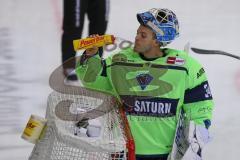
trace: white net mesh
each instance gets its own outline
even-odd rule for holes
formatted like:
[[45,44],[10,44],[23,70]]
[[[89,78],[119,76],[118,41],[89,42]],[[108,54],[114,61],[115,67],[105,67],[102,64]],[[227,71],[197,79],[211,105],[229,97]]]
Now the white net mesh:
[[[88,94],[76,95],[63,94],[55,92],[49,95],[46,116],[48,121],[47,126],[40,139],[36,144],[29,159],[32,160],[121,160],[126,159],[127,151],[126,146],[127,140],[119,113],[115,103],[112,97],[98,94],[98,98],[93,98],[96,97]],[[88,126],[97,127],[98,135],[90,136],[85,132],[81,132],[84,128],[76,126],[76,122],[80,121],[84,118],[90,119]],[[91,124],[92,121],[98,124]]]

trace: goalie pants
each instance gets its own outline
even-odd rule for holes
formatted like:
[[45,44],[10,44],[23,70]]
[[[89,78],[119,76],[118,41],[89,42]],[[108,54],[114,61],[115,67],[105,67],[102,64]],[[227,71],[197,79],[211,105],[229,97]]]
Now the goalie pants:
[[[109,8],[109,0],[64,0],[63,9],[63,30],[61,46],[62,46],[62,62],[64,62],[70,58],[75,56],[75,52],[73,48],[73,40],[76,39],[81,39],[84,24],[84,20],[85,14],[87,14],[89,22],[89,28],[88,26],[89,35],[96,34],[97,34],[101,35],[105,33],[107,27]],[[70,68],[74,69],[75,67],[75,63],[71,63],[67,65],[69,66],[64,66],[64,68]]]

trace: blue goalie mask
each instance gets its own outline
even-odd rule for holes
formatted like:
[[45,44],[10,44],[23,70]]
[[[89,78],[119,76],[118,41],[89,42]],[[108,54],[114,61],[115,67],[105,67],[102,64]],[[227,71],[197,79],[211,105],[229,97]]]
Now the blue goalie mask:
[[156,36],[157,41],[163,46],[165,46],[170,43],[177,37],[179,36],[179,26],[177,18],[175,14],[171,11],[167,9],[158,9],[154,8],[146,12],[137,14],[137,18],[140,24],[147,26],[152,29]]

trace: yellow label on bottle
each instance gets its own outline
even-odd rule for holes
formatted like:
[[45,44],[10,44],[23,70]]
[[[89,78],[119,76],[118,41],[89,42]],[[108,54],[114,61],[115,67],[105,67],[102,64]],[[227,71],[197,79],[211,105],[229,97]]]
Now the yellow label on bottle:
[[26,126],[22,135],[22,138],[32,143],[36,143],[36,142],[39,138],[44,127],[47,121],[46,119],[39,117],[35,115],[31,115],[31,116]]

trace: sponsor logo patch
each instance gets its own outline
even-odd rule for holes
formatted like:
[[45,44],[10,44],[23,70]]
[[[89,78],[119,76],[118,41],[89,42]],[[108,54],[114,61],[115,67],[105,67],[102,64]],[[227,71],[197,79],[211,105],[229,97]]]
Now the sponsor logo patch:
[[197,78],[201,77],[205,72],[205,71],[202,67],[198,72],[197,74]]
[[126,96],[121,98],[125,101],[125,105],[127,113],[127,114],[132,115],[144,116],[161,117],[171,117],[176,115],[176,111],[178,102],[178,99],[157,98],[147,98],[147,99],[140,97],[131,97],[131,98]]

